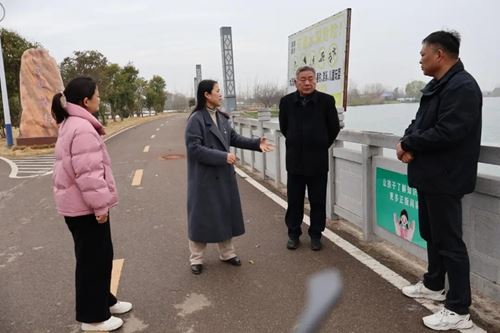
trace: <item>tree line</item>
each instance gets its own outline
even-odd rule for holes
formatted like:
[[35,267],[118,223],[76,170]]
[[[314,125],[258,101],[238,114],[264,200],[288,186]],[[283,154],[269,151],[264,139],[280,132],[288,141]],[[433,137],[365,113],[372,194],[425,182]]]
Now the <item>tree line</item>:
[[239,102],[242,102],[246,104],[256,104],[265,108],[271,108],[279,104],[280,99],[285,95],[287,90],[285,85],[280,85],[274,82],[264,82],[264,83],[256,81],[254,84],[252,90],[248,87],[244,90],[239,93],[237,98]]
[[[415,80],[408,83],[405,87],[404,91],[398,87],[388,91],[382,84],[378,83],[365,85],[363,89],[359,89],[355,83],[350,82],[348,92],[348,105],[353,106],[358,105],[381,104],[388,102],[392,102],[402,98],[413,101],[419,100],[422,94],[421,91],[427,83],[417,80]],[[264,83],[256,82],[251,92],[249,88],[238,96],[238,100],[247,103],[254,103],[266,108],[271,108],[277,106],[281,97],[285,95],[287,90],[285,86],[280,86],[275,83]]]
[[[98,85],[101,101],[99,116],[104,124],[109,116],[114,120],[117,115],[121,119],[136,115],[141,117],[143,109],[161,112],[165,109],[167,99],[166,82],[160,75],[154,75],[149,81],[139,75],[139,70],[131,63],[121,66],[111,62],[100,52],[93,50],[86,51],[74,51],[72,55],[63,59],[59,65],[63,83],[67,84],[72,78],[81,75],[89,76],[95,79]],[[28,41],[17,33],[1,28],[1,35],[5,70],[9,100],[9,106],[12,126],[19,127],[21,112],[19,77],[22,53],[28,49],[42,47],[40,43]],[[0,124],[4,124],[4,113],[0,95]],[[3,126],[1,126],[0,135],[4,137]],[[180,95],[177,100],[182,100]]]
[[86,75],[95,79],[99,88],[101,100],[100,115],[104,122],[107,115],[114,119],[118,115],[120,119],[127,118],[134,115],[141,116],[143,109],[152,110],[159,112],[164,111],[166,100],[166,82],[161,76],[155,75],[149,80],[140,77],[138,69],[130,63],[122,67],[117,64],[110,63],[103,54],[94,50],[88,51],[75,51],[71,57],[64,58],[60,65],[61,75],[64,83],[79,75]]
[[407,83],[404,90],[397,87],[392,90],[387,90],[382,84],[378,83],[365,85],[363,89],[359,89],[355,83],[350,82],[348,92],[348,105],[352,106],[361,105],[380,104],[404,100],[413,101],[418,101],[422,94],[421,90],[425,87],[426,83],[424,81],[414,80]]
[[[21,64],[21,57],[24,51],[30,48],[42,47],[39,43],[32,43],[23,38],[16,33],[5,29],[0,29],[2,46],[7,89],[9,97],[9,106],[12,126],[19,127],[21,108],[19,88],[19,76]],[[5,123],[2,97],[0,94],[0,122],[2,125],[0,129],[0,135],[5,138],[3,124]]]

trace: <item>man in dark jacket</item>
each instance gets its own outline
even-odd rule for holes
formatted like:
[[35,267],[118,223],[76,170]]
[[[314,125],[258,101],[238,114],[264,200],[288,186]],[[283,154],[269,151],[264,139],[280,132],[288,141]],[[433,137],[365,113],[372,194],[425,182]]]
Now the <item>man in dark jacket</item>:
[[334,141],[340,129],[339,120],[333,96],[316,91],[316,74],[314,68],[307,66],[297,69],[295,83],[297,91],[283,97],[280,102],[279,113],[280,130],[286,139],[287,199],[288,197],[288,207],[285,218],[289,237],[287,248],[293,250],[299,247],[299,238],[302,233],[301,228],[304,210],[304,200],[306,187],[311,208],[310,225],[308,232],[311,239],[311,249],[317,251],[322,248],[321,235],[325,227],[326,217],[326,197],[328,166],[328,150]]
[[[462,239],[462,211],[461,200],[464,195],[474,190],[477,174],[477,165],[480,151],[482,100],[482,93],[474,78],[466,71],[459,57],[460,35],[456,32],[436,31],[423,40],[420,63],[424,74],[434,78],[423,89],[419,108],[415,118],[406,130],[400,143],[396,147],[398,159],[408,164],[408,184],[418,190],[420,234],[427,242],[428,270],[420,283],[402,288],[402,292],[407,296],[417,298],[426,298],[439,301],[445,301],[444,308],[437,313],[423,318],[424,325],[436,330],[465,329],[473,326],[468,312],[471,301],[469,258],[465,244]],[[449,290],[445,296],[445,274],[448,274]]]

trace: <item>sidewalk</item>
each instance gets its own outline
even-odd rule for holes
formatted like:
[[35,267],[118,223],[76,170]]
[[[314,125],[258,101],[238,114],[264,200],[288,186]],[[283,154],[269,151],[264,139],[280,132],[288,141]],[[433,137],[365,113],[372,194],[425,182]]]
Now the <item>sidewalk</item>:
[[[342,272],[346,271],[343,275],[343,279],[352,282],[348,287],[344,285],[344,300],[347,292],[360,297],[366,297],[366,301],[370,302],[370,298],[376,304],[384,297],[380,294],[382,290],[394,298],[387,301],[396,307],[395,311],[387,305],[379,306],[372,304],[368,305],[362,301],[349,298],[348,303],[353,302],[358,304],[349,308],[352,309],[358,308],[362,312],[376,314],[380,314],[379,325],[383,322],[383,326],[377,327],[377,323],[370,323],[355,316],[355,321],[364,328],[358,332],[410,332],[414,331],[419,332],[432,331],[423,326],[419,313],[422,309],[426,315],[424,308],[436,312],[442,305],[438,302],[419,300],[410,300],[410,304],[406,304],[409,299],[401,295],[399,289],[404,286],[416,281],[413,277],[408,280],[386,266],[352,243],[358,242],[351,234],[352,244],[332,230],[327,228],[323,234],[323,242],[333,246],[327,249],[328,253],[326,260],[338,261],[334,266]],[[255,188],[284,209],[286,209],[286,200],[276,194],[255,180],[244,169],[238,169],[236,173]],[[322,327],[324,332],[339,332],[350,331],[345,327],[334,329],[339,326],[332,319],[338,316],[354,316],[350,311],[343,308],[348,305],[342,303],[339,307],[334,309],[329,322]],[[305,215],[302,238],[306,238],[301,245],[301,251],[308,251],[313,260],[316,253],[308,249],[309,244],[306,230],[309,223],[309,217]],[[406,276],[413,275],[407,271],[420,269],[419,265],[410,265],[413,267],[403,267]],[[394,327],[386,321],[392,321],[396,317],[406,322],[402,327],[400,322]],[[476,326],[470,329],[461,332],[487,332]],[[307,260],[307,253],[302,253],[299,260]],[[359,284],[365,284],[366,290],[359,291]],[[286,237],[281,236],[283,248],[286,242]],[[378,274],[376,278],[370,277],[371,273]],[[345,228],[341,227],[342,233],[346,236]],[[365,275],[364,269],[370,270],[369,274]],[[419,302],[423,308],[417,310]],[[279,220],[285,216],[275,216]],[[339,261],[339,257],[347,256]],[[338,221],[338,223],[345,223],[345,221]],[[287,229],[283,227],[285,234]],[[386,284],[392,285],[389,288]]]

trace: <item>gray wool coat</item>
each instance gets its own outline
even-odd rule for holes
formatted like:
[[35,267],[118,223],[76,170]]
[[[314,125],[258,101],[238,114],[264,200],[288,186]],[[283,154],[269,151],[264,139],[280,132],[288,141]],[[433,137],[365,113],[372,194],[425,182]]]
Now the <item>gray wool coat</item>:
[[188,215],[188,236],[190,240],[203,243],[214,243],[224,241],[236,236],[242,235],[245,231],[235,171],[234,166],[227,163],[227,156],[230,146],[245,149],[260,151],[260,138],[252,139],[244,137],[236,133],[230,126],[227,115],[217,110],[216,115],[219,127],[215,125],[207,110],[203,109],[194,112],[188,120],[185,132],[185,138],[187,153],[188,181],[187,201]]

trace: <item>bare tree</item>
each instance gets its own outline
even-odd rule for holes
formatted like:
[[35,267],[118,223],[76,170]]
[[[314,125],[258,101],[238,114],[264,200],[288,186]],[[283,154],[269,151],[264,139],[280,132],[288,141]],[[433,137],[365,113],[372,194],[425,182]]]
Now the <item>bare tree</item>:
[[372,97],[372,98],[381,97],[385,90],[382,84],[380,83],[375,83],[373,84],[369,84],[365,86],[363,93],[365,95]]
[[278,84],[268,82],[263,84],[261,83],[256,83],[254,86],[254,100],[259,103],[263,105],[264,107],[268,108],[279,103],[280,98],[286,94],[286,89],[283,87],[279,87]]
[[184,110],[188,108],[188,103],[189,98],[184,95],[180,93],[175,93],[167,92],[166,95],[166,108],[172,110]]
[[406,96],[411,98],[418,99],[422,96],[422,94],[421,90],[425,87],[426,83],[422,81],[418,80],[415,80],[408,83],[405,88]]
[[353,81],[349,81],[348,96],[348,98],[359,98],[361,94],[358,88],[358,84]]

